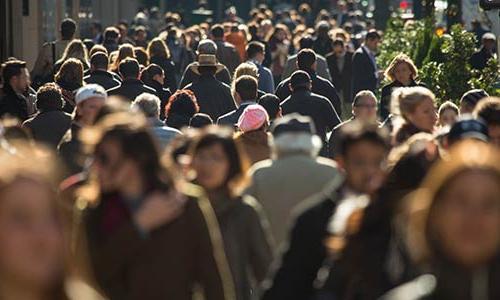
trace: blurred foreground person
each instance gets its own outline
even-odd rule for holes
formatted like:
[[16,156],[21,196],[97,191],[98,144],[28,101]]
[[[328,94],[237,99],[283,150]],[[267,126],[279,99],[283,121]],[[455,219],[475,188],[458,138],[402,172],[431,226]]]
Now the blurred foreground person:
[[82,194],[89,204],[84,216],[90,257],[96,280],[106,295],[111,299],[193,299],[193,286],[198,282],[206,299],[234,299],[231,275],[226,260],[216,219],[208,201],[198,189],[176,187],[170,174],[160,162],[158,150],[146,127],[146,119],[127,113],[119,113],[106,116],[93,128],[83,132],[84,139],[93,149],[94,162],[92,168],[95,180],[86,190],[88,194]]
[[433,275],[419,278],[392,291],[382,299],[432,299],[447,300],[500,299],[500,289],[498,285],[500,278],[500,164],[498,151],[484,143],[473,141],[467,141],[457,144],[451,151],[449,157],[433,167],[420,188],[410,197],[407,213],[399,220],[405,225],[406,241],[412,260],[421,272]]
[[488,127],[488,133],[491,144],[496,146],[496,147],[500,148],[500,98],[496,97],[492,97],[485,99],[478,104],[474,112],[474,116],[485,122]]
[[233,139],[233,133],[231,129],[212,127],[204,129],[191,147],[191,168],[196,172],[194,181],[206,190],[211,203],[214,208],[221,230],[227,256],[235,284],[236,297],[231,299],[243,300],[255,298],[255,287],[252,283],[258,284],[265,278],[272,259],[272,240],[268,230],[268,224],[257,201],[251,197],[241,197],[239,191],[244,181],[247,168],[242,151],[239,146]]

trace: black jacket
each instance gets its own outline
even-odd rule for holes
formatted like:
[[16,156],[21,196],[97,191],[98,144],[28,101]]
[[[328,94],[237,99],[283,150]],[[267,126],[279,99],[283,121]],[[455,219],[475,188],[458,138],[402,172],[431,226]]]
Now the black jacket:
[[143,93],[150,93],[154,95],[158,96],[156,92],[152,87],[146,86],[143,82],[138,79],[133,79],[130,78],[123,80],[121,85],[107,91],[109,96],[115,95],[116,96],[120,96],[131,102],[139,95]]
[[53,110],[51,111],[44,111],[27,120],[23,123],[23,127],[29,128],[35,141],[49,145],[55,149],[59,144],[64,135],[71,126],[72,116],[60,110]]
[[12,117],[20,119],[22,122],[28,118],[28,111],[26,99],[22,95],[18,95],[9,85],[5,85],[0,91],[0,117],[6,116],[8,115]]
[[484,47],[481,47],[481,49],[473,54],[472,55],[470,59],[470,63],[472,67],[472,68],[476,69],[481,70],[485,68],[487,64],[487,61],[493,57],[493,54],[488,52]]
[[282,103],[282,107],[283,115],[294,113],[298,113],[302,115],[309,116],[314,122],[317,133],[324,143],[323,149],[321,153],[322,157],[327,155],[327,145],[326,134],[341,122],[340,119],[331,103],[324,97],[310,92],[304,89],[296,91],[283,102]]
[[184,88],[193,91],[196,96],[200,108],[200,112],[208,114],[213,120],[217,120],[221,116],[237,108],[236,107],[232,96],[230,87],[227,85],[219,81],[212,75],[205,75],[207,74],[201,76],[197,82],[193,82]]
[[365,90],[369,90],[375,93],[378,85],[378,80],[375,74],[377,70],[365,48],[361,45],[355,52],[352,59],[352,92],[351,97],[355,96],[359,91]]
[[344,65],[342,71],[340,71],[335,54],[333,53],[328,54],[326,57],[327,62],[331,77],[332,77],[332,83],[336,88],[338,92],[343,92],[343,96],[345,101],[351,102],[352,78],[352,60],[353,52],[346,52],[344,59]]
[[[319,76],[315,73],[309,73],[312,83],[312,92],[319,95],[326,97],[330,102],[339,116],[341,115],[341,101],[339,97],[336,89],[334,85],[329,81]],[[281,101],[284,101],[291,93],[289,86],[291,76],[281,82],[278,86],[275,93]]]
[[79,138],[79,135],[81,128],[78,124],[73,122],[70,128],[63,137],[63,138],[59,147],[59,154],[61,158],[65,165],[68,175],[73,175],[79,173],[83,171],[85,161],[85,157],[83,154],[82,144]]
[[95,71],[91,71],[88,75],[84,77],[84,80],[86,84],[98,84],[107,90],[114,88],[120,85],[122,83],[114,77],[113,74],[107,71],[101,70],[96,70]]
[[240,117],[243,113],[246,107],[255,103],[248,102],[244,103],[237,108],[237,109],[230,112],[222,116],[217,119],[217,124],[220,125],[236,126]]
[[[381,90],[381,100],[379,106],[379,112],[380,118],[382,121],[386,119],[390,114],[390,106],[392,93],[394,89],[401,87],[405,87],[403,84],[396,80],[384,86]],[[408,87],[421,86],[425,86],[425,85],[412,81]]]
[[178,82],[176,70],[176,67],[174,63],[171,59],[168,59],[160,57],[154,57],[150,58],[150,64],[156,64],[162,68],[165,76],[164,87],[170,89],[170,91],[174,92],[177,90]]
[[327,225],[336,208],[336,203],[339,197],[338,194],[340,189],[337,187],[333,192],[329,191],[327,196],[318,196],[306,203],[296,219],[291,231],[288,247],[281,258],[281,264],[274,273],[272,285],[263,295],[262,300],[309,300],[314,294],[314,289],[313,284],[322,265],[327,256],[326,248],[323,241],[328,237]]
[[[185,70],[178,88],[182,89],[191,83],[198,81],[200,76],[192,71],[191,66],[194,64],[192,63]],[[228,69],[224,65],[224,68],[215,75],[216,79],[228,85],[232,84],[231,83],[231,76]]]
[[154,80],[150,82],[149,81],[148,86],[152,88],[156,91],[157,96],[160,98],[160,119],[163,120],[165,119],[165,107],[167,104],[169,99],[172,94],[171,90],[169,88],[165,88],[159,83]]

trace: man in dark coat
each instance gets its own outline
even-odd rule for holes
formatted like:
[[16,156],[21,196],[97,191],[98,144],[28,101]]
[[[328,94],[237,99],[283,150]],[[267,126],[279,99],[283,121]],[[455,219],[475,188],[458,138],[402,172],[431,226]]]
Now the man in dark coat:
[[30,130],[35,141],[45,144],[54,148],[55,149],[59,144],[66,131],[70,128],[72,119],[70,115],[62,111],[63,106],[63,102],[61,89],[54,83],[47,83],[38,89],[36,105],[38,110],[38,114],[24,122],[22,126]]
[[[388,134],[375,123],[364,123],[356,121],[344,128],[341,135],[339,165],[345,172],[345,180],[333,180],[330,186],[298,208],[299,213],[291,230],[288,246],[281,259],[281,263],[274,274],[271,287],[265,291],[262,300],[298,300],[311,299],[314,295],[314,283],[317,279],[318,273],[328,254],[326,244],[329,239],[335,237],[342,238],[346,233],[346,223],[351,213],[367,204],[366,197],[360,197],[374,192],[382,181],[384,170],[382,166],[389,148]],[[337,214],[337,212],[345,213],[347,208],[348,215]]]
[[143,93],[149,93],[158,96],[156,92],[153,88],[147,86],[139,79],[139,64],[136,59],[130,58],[125,58],[119,65],[119,72],[123,79],[121,85],[114,88],[108,90],[108,95],[111,96],[113,95],[121,97],[125,100],[131,102],[139,95]]
[[141,72],[141,80],[147,85],[155,90],[160,100],[160,120],[165,120],[165,107],[167,104],[171,95],[172,95],[171,90],[167,88],[164,88],[165,76],[164,70],[159,66],[155,64],[151,64]]
[[10,60],[2,64],[2,76],[4,84],[0,92],[0,117],[9,116],[19,119],[23,121],[27,119],[29,115],[28,110],[28,100],[24,95],[29,89],[30,83],[30,75],[27,69],[25,61],[14,60]]
[[328,68],[330,72],[332,79],[332,83],[340,94],[342,99],[344,103],[350,103],[352,98],[351,96],[352,82],[352,59],[353,53],[346,50],[344,42],[342,39],[336,39],[333,43],[333,52],[327,55],[326,58],[328,64]]
[[327,156],[327,145],[326,134],[341,122],[340,119],[331,103],[327,98],[311,92],[311,80],[308,73],[299,70],[293,73],[290,82],[290,87],[292,93],[282,104],[283,115],[295,113],[311,117],[315,124],[318,136],[322,139],[324,145],[321,151],[321,156]]
[[213,120],[217,120],[221,116],[235,109],[236,108],[231,91],[229,86],[219,81],[215,77],[216,72],[224,67],[217,62],[215,55],[200,55],[197,62],[192,66],[192,70],[200,76],[199,80],[188,85],[184,88],[193,91],[196,96],[200,108],[200,112],[208,114]]
[[352,95],[356,95],[360,90],[369,90],[375,93],[380,80],[379,71],[376,62],[376,57],[375,57],[381,37],[376,30],[371,30],[366,34],[365,41],[354,53],[352,61]]
[[257,88],[258,84],[256,79],[253,76],[243,75],[236,80],[235,87],[235,100],[238,105],[238,108],[222,116],[217,120],[217,124],[221,125],[236,126],[240,117],[247,106],[257,103]]
[[[329,81],[317,75],[316,70],[316,53],[311,49],[302,49],[297,56],[297,65],[300,70],[307,72],[312,82],[312,92],[319,95],[326,97],[334,107],[336,112],[340,117],[341,113],[341,102],[336,89]],[[291,76],[281,82],[276,89],[276,94],[283,102],[291,93],[290,86]]]
[[241,62],[240,57],[236,49],[233,45],[229,43],[224,41],[224,28],[221,24],[217,24],[211,27],[211,38],[217,46],[217,60],[226,66],[231,74],[234,74],[235,70]]
[[101,85],[104,89],[108,90],[117,87],[122,83],[116,79],[112,73],[107,71],[108,69],[108,63],[109,59],[107,54],[102,52],[98,52],[93,54],[90,61],[91,66],[89,74],[83,78],[86,84],[90,84],[92,83]]
[[[211,40],[206,39],[199,42],[197,49],[197,55],[216,55],[218,49],[216,44]],[[193,82],[198,80],[201,75],[197,74],[192,70],[195,65],[195,61],[194,63],[189,64],[185,70],[180,82],[179,87],[181,89]],[[228,85],[232,84],[231,83],[231,75],[229,71],[225,65],[224,67],[215,74],[216,79]]]
[[495,53],[496,39],[495,35],[491,33],[485,33],[482,37],[481,42],[482,40],[482,45],[480,49],[471,56],[470,60],[471,66],[475,69],[481,70],[485,68],[489,59],[493,58]]

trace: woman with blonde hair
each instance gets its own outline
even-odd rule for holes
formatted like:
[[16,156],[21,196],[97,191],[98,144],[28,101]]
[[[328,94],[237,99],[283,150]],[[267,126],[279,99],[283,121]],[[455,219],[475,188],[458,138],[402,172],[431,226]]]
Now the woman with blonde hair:
[[[123,44],[119,46],[118,52],[117,54],[113,54],[116,52],[111,53],[110,56],[110,61],[114,62],[110,65],[110,71],[115,72],[113,73],[119,74],[119,70],[118,69],[120,62],[124,60],[126,58],[136,58],[134,49],[133,45],[126,43],[128,44]],[[114,60],[113,58],[114,55]]]
[[[243,63],[239,65],[236,69],[234,73],[232,82],[231,83],[231,90],[233,97],[234,99],[235,97],[235,84],[238,78],[242,76],[246,75],[250,76],[254,78],[258,81],[259,77],[258,72],[258,68],[255,64],[246,62],[248,63]],[[258,98],[265,94],[262,90],[258,90]]]
[[434,94],[428,89],[424,87],[408,87],[406,88],[398,88],[392,93],[391,108],[391,112],[394,117],[393,122],[394,131],[393,138],[393,144],[400,145],[413,135],[420,132],[433,133],[437,120],[437,113]]
[[57,74],[63,63],[70,58],[75,58],[79,60],[83,65],[84,71],[89,69],[89,57],[87,49],[83,42],[79,39],[75,39],[68,44],[61,58],[55,63],[54,68],[54,74]]
[[65,102],[63,110],[68,113],[72,113],[76,105],[74,99],[77,90],[82,87],[84,83],[83,80],[84,69],[83,65],[80,60],[74,58],[70,58],[63,63],[59,71],[55,76],[55,81],[61,89]]
[[[403,299],[458,299],[462,300],[483,299],[500,299],[500,289],[498,283],[500,279],[500,163],[498,150],[484,143],[470,140],[456,145],[445,158],[431,169],[420,188],[409,199],[407,208],[399,221],[411,259],[420,274],[426,274],[392,292],[391,295],[396,295],[404,289],[412,297]],[[396,297],[387,297],[386,299],[401,299]],[[414,289],[408,290],[412,285]]]
[[168,47],[164,41],[159,38],[154,38],[148,45],[147,50],[150,60],[150,64],[155,64],[159,66],[163,69],[165,77],[164,84],[164,88],[169,88],[171,93],[174,93],[177,89],[177,85],[176,70],[174,62],[172,61],[170,52]]
[[385,71],[385,77],[391,81],[381,89],[381,97],[380,108],[379,108],[381,120],[385,120],[389,116],[390,110],[391,95],[395,88],[404,87],[423,86],[423,85],[415,81],[418,75],[418,71],[411,58],[404,54],[398,54],[391,62],[389,66]]

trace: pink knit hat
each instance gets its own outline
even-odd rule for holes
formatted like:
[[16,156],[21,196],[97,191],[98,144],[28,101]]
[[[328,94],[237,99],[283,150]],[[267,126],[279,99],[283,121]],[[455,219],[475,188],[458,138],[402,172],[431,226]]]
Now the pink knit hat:
[[237,125],[242,132],[247,132],[256,130],[260,128],[265,124],[269,124],[269,117],[265,109],[261,105],[253,104],[246,107],[244,111],[240,117]]

